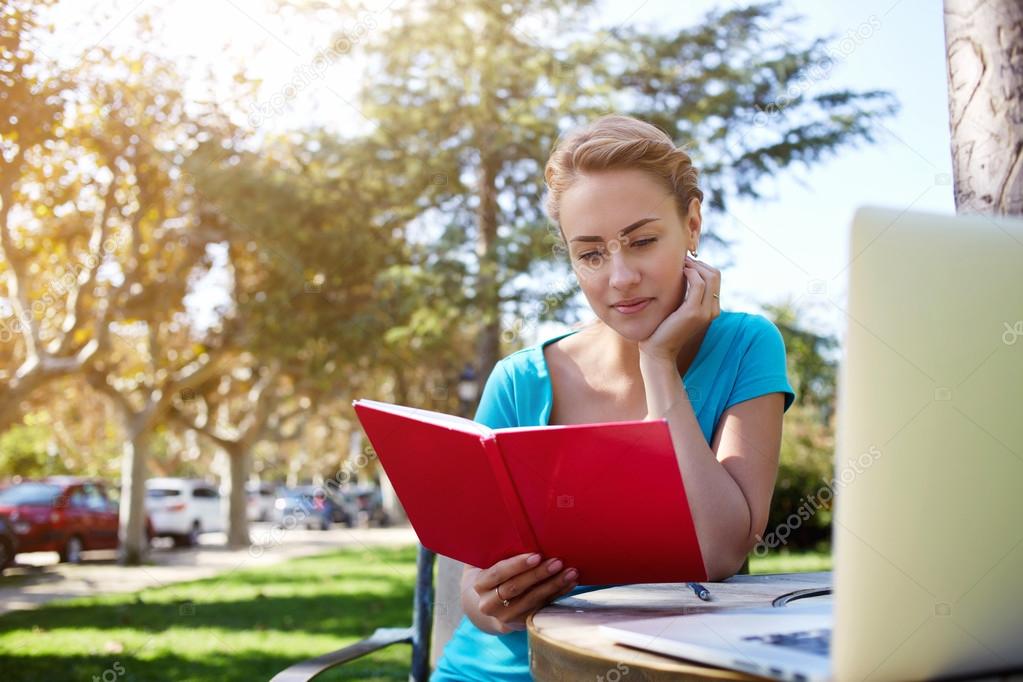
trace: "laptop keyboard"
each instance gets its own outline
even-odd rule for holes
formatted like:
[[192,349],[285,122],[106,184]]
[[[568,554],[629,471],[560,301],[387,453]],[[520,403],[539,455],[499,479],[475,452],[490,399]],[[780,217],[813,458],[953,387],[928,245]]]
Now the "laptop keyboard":
[[801,652],[828,657],[830,651],[831,629],[826,628],[801,631],[742,637],[742,640],[799,650]]

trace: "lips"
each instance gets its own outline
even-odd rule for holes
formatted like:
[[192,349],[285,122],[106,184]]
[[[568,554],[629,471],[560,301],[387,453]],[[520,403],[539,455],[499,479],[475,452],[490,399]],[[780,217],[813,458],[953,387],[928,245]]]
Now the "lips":
[[647,305],[652,299],[648,298],[635,298],[616,303],[612,307],[620,312],[628,314],[638,312],[646,307]]

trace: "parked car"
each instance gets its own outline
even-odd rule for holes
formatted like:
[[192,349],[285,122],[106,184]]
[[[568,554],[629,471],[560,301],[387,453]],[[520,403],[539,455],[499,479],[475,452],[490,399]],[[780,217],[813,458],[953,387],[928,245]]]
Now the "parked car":
[[354,527],[357,519],[358,511],[358,501],[355,497],[345,494],[343,489],[333,485],[327,485],[319,487],[308,486],[304,489],[325,494],[331,501],[331,518],[333,523],[342,524],[348,527]]
[[383,506],[382,494],[379,487],[372,484],[357,484],[346,490],[345,494],[353,500],[356,511],[356,517],[354,525],[386,527],[390,525],[391,520]]
[[326,530],[338,519],[343,519],[343,510],[335,499],[323,487],[309,486],[281,490],[275,504],[275,524],[285,528],[302,527]]
[[273,518],[275,509],[274,505],[277,498],[277,485],[269,483],[248,483],[246,487],[247,508],[246,509],[248,520],[253,521],[269,521]]
[[[101,481],[77,477],[60,476],[19,483],[0,491],[0,514],[7,518],[17,539],[17,552],[56,551],[64,562],[80,564],[82,551],[97,549],[114,549],[118,547],[119,505],[109,498],[106,485]],[[146,518],[146,538],[150,539],[154,536],[151,520]]]
[[146,509],[151,519],[156,537],[172,537],[176,546],[197,546],[200,533],[222,531],[226,528],[226,511],[225,501],[214,484],[198,479],[170,478],[153,478],[146,481]]
[[14,559],[17,552],[18,541],[12,524],[5,515],[0,515],[0,575],[8,567],[14,563]]

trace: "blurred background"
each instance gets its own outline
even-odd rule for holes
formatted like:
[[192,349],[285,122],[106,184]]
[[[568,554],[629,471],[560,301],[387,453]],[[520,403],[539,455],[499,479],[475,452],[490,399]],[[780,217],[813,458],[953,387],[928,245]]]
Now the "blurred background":
[[[350,408],[362,396],[472,417],[480,388],[497,359],[585,320],[591,314],[541,209],[544,163],[559,133],[611,111],[656,123],[690,151],[706,194],[701,259],[722,270],[722,308],[768,315],[784,334],[797,402],[786,415],[782,459],[769,528],[791,527],[765,554],[800,550],[827,556],[830,512],[821,490],[831,483],[836,370],[843,336],[848,223],[859,204],[954,213],[942,8],[924,0],[686,2],[382,0],[362,3],[321,0],[1,1],[0,18],[0,514],[13,515],[8,563],[16,552],[50,551],[53,561],[79,563],[82,551],[116,548],[120,566],[152,563],[152,550],[212,544],[249,549],[256,530],[297,518],[309,529],[402,527],[405,518]],[[72,532],[74,509],[94,512],[90,534]]]

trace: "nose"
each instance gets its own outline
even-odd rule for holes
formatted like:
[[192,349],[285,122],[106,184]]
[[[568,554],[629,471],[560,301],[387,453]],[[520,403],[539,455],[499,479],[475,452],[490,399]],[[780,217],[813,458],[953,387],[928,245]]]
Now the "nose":
[[620,249],[617,253],[611,253],[607,256],[610,262],[610,279],[609,283],[612,288],[627,291],[640,281],[640,274],[638,269],[629,264],[627,259]]

